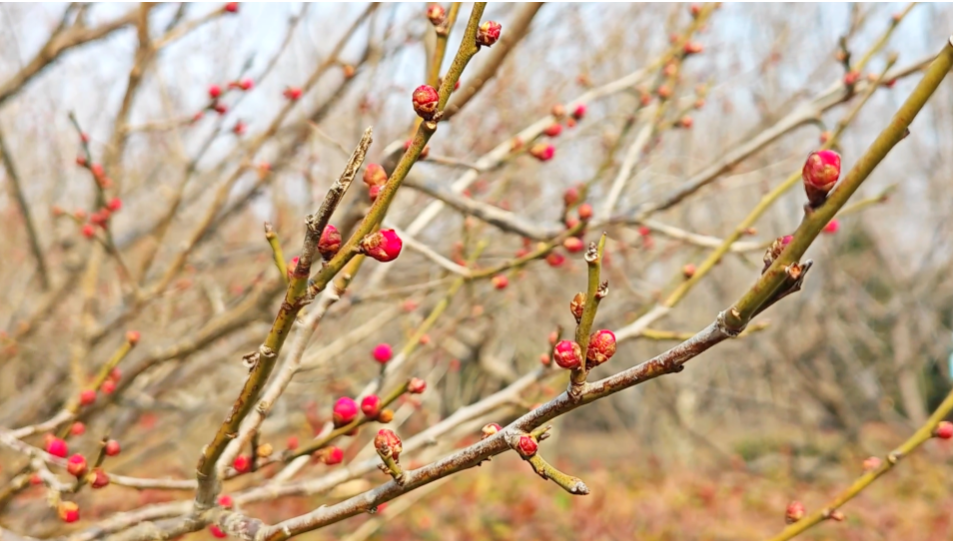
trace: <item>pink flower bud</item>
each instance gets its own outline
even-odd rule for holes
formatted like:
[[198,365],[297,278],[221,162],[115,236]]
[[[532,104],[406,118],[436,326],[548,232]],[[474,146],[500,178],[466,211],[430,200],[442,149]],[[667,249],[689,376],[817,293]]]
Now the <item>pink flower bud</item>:
[[826,224],[822,231],[828,234],[832,234],[836,233],[839,229],[839,222],[837,219],[833,219]]
[[388,262],[397,258],[401,252],[402,246],[402,241],[394,230],[386,229],[367,235],[361,242],[361,249],[367,256],[381,262]]
[[426,381],[420,378],[413,377],[409,380],[407,389],[409,393],[414,394],[422,394],[426,389]]
[[[138,344],[141,338],[140,332],[135,330],[131,330],[126,332],[126,339],[129,344],[134,345]],[[119,379],[118,377],[111,379]]]
[[538,444],[530,435],[524,435],[518,440],[517,451],[524,459],[530,458],[536,454],[538,449]]
[[363,178],[364,183],[370,187],[383,185],[387,182],[388,177],[385,171],[381,165],[375,163],[371,163],[366,166]]
[[115,440],[109,440],[106,445],[104,451],[107,456],[116,456],[120,454],[121,450],[120,444]]
[[565,256],[559,253],[555,252],[551,252],[546,258],[546,262],[553,268],[557,268],[563,265],[565,261]]
[[695,274],[697,270],[694,264],[689,263],[683,266],[682,273],[685,278],[688,279],[692,278]]
[[214,111],[220,115],[223,115],[227,113],[228,109],[228,108],[225,104],[221,103],[216,103],[212,108]]
[[580,346],[576,342],[568,340],[562,340],[554,347],[554,356],[556,364],[565,369],[575,369],[581,366],[582,360],[582,355]]
[[609,330],[598,330],[590,336],[586,357],[589,365],[597,366],[609,360],[616,353],[616,338],[613,332]]
[[376,450],[383,456],[388,456],[397,461],[402,450],[402,443],[399,437],[392,431],[388,429],[381,429],[375,437],[374,442]]
[[247,125],[239,119],[233,127],[232,130],[234,134],[240,136],[245,133],[247,129]]
[[591,204],[587,203],[582,203],[578,208],[577,212],[580,220],[586,221],[592,218],[593,214],[593,209]]
[[953,438],[953,423],[946,421],[941,421],[937,426],[934,432],[934,436],[940,439],[948,440]]
[[292,435],[287,438],[286,446],[288,450],[292,451],[298,448],[299,444],[299,440],[297,436]]
[[254,84],[253,80],[249,78],[244,78],[238,81],[237,87],[243,91],[248,91],[253,88]]
[[805,516],[806,512],[804,505],[798,501],[792,501],[787,506],[785,514],[785,522],[788,524],[792,524],[800,520]]
[[101,385],[100,390],[105,394],[111,394],[115,391],[116,383],[112,380],[107,380]]
[[371,394],[365,397],[361,403],[361,410],[367,418],[373,419],[377,418],[381,408],[381,399],[376,395]]
[[73,476],[78,478],[84,475],[87,471],[87,461],[83,455],[78,453],[69,457],[67,464],[67,471]]
[[573,253],[577,253],[585,249],[585,244],[582,240],[577,237],[567,237],[563,242],[563,246],[568,252]]
[[574,187],[567,188],[563,195],[565,207],[569,207],[573,205],[579,201],[580,195],[579,191],[577,187],[573,186]]
[[556,137],[560,135],[563,127],[559,123],[555,123],[550,126],[544,130],[544,134],[549,137]]
[[484,46],[491,47],[500,38],[502,25],[494,21],[486,21],[481,24],[477,30],[476,41],[479,46]]
[[287,87],[283,92],[283,96],[287,99],[291,101],[297,101],[302,95],[303,90],[299,87]]
[[491,280],[492,285],[495,289],[500,290],[505,289],[508,285],[508,280],[507,276],[501,274],[494,276]]
[[414,90],[412,97],[413,108],[417,115],[426,120],[432,119],[437,110],[439,99],[439,95],[436,89],[428,85],[421,85]]
[[224,7],[224,11],[231,13],[237,13],[239,5],[239,2],[227,2]]
[[241,473],[247,473],[251,468],[251,460],[249,456],[243,455],[238,455],[234,460],[232,465],[236,472]]
[[329,260],[335,256],[340,248],[342,242],[342,238],[340,233],[335,226],[328,224],[325,228],[320,238],[317,248],[319,252],[325,260]]
[[810,204],[815,207],[821,205],[838,180],[841,169],[841,160],[839,154],[830,150],[821,150],[810,154],[805,163],[802,170],[802,179]]
[[230,495],[224,494],[218,497],[218,505],[222,507],[227,509],[232,508],[234,504],[233,499]]
[[485,439],[494,435],[502,429],[500,425],[496,423],[490,423],[485,425],[482,429],[482,439]]
[[875,470],[881,466],[881,459],[877,457],[873,456],[868,458],[863,461],[863,471],[870,471]]
[[578,104],[572,113],[572,117],[577,120],[581,120],[585,115],[587,111],[587,106],[584,104]]
[[70,523],[77,522],[80,518],[79,506],[76,503],[68,501],[61,501],[57,507],[57,513],[59,517],[63,522]]
[[438,26],[444,23],[446,19],[446,12],[444,8],[439,4],[430,4],[426,12],[426,16],[434,26]]
[[116,212],[120,210],[122,206],[122,202],[120,198],[116,197],[111,199],[106,205],[108,209],[112,212]]
[[358,416],[358,407],[355,401],[348,397],[340,397],[333,406],[333,420],[335,428],[347,425],[353,421]]
[[387,363],[392,358],[393,354],[392,348],[389,344],[385,343],[381,343],[374,347],[372,354],[374,359],[379,363],[383,364]]
[[698,54],[702,52],[704,48],[702,44],[695,42],[688,42],[683,46],[683,51],[686,56],[694,54]]
[[329,466],[338,464],[342,462],[344,457],[343,451],[340,447],[333,446],[332,447],[326,448],[322,454],[322,460],[325,464]]
[[72,424],[70,430],[71,435],[76,436],[81,436],[85,433],[86,429],[85,424],[77,421]]
[[226,538],[227,536],[221,529],[218,525],[213,524],[209,526],[209,530],[213,537],[218,538]]
[[79,401],[81,406],[86,406],[90,405],[94,403],[96,399],[96,391],[91,389],[81,391]]
[[856,70],[851,70],[844,76],[843,81],[845,86],[853,86],[859,81],[860,77],[860,73]]
[[532,146],[529,150],[529,154],[538,160],[543,162],[551,160],[554,156],[555,152],[554,146],[550,144],[539,143]]
[[93,489],[98,489],[109,485],[110,481],[109,477],[103,469],[97,467],[87,476],[87,480]]
[[212,99],[216,99],[221,96],[222,92],[221,87],[213,84],[209,86],[208,90],[208,94]]
[[66,458],[68,451],[67,443],[62,439],[53,437],[55,438],[50,438],[46,445],[46,452],[54,456],[62,458]]
[[693,120],[691,116],[686,115],[679,119],[677,123],[678,127],[686,129],[691,129],[693,125]]

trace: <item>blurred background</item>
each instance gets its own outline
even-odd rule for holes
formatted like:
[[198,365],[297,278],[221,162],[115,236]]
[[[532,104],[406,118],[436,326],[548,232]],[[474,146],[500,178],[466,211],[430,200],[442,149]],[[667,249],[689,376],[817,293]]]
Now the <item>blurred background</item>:
[[[135,329],[142,341],[120,364],[121,382],[71,446],[92,448],[107,429],[125,448],[112,470],[129,475],[191,479],[201,449],[223,418],[248,372],[240,361],[266,334],[285,290],[261,225],[271,221],[289,260],[301,246],[303,217],[317,208],[366,126],[375,129],[368,162],[384,163],[409,135],[415,116],[408,96],[425,78],[436,38],[424,4],[243,4],[232,14],[217,4],[158,4],[146,13],[151,55],[144,52],[138,6],[96,3],[79,9],[53,4],[0,4],[0,133],[5,151],[0,194],[0,427],[15,428],[49,419],[77,393]],[[803,290],[758,316],[767,327],[705,353],[678,375],[658,379],[573,412],[558,421],[544,453],[593,488],[587,498],[571,498],[510,455],[394,500],[376,516],[355,517],[304,539],[761,539],[781,531],[787,500],[817,509],[861,472],[863,458],[883,455],[913,433],[950,389],[953,342],[953,226],[949,192],[953,171],[953,80],[941,86],[898,146],[853,197],[864,204],[838,219],[839,229],[819,237],[806,255],[815,262]],[[642,152],[606,224],[610,296],[602,302],[597,327],[617,330],[637,319],[684,281],[684,266],[701,264],[713,247],[679,238],[678,231],[723,239],[774,186],[801,168],[804,158],[860,101],[859,95],[825,108],[744,157],[683,201],[639,224],[630,218],[842,82],[841,39],[855,62],[878,43],[907,4],[724,4],[691,39],[705,47],[681,65],[672,107]],[[546,4],[539,7],[490,3],[483,18],[528,28],[483,87],[431,140],[429,157],[415,165],[409,181],[446,191],[466,174],[473,177],[462,197],[509,211],[545,230],[560,230],[564,191],[585,182],[598,218],[635,135],[647,121],[641,96],[657,101],[658,59],[692,21],[689,4]],[[586,263],[574,252],[560,266],[540,259],[507,273],[507,288],[474,279],[448,297],[454,277],[430,255],[406,245],[400,258],[386,266],[369,260],[316,330],[299,372],[262,427],[261,438],[282,450],[289,435],[304,441],[322,428],[338,395],[355,396],[380,370],[369,353],[378,342],[400,348],[444,297],[451,302],[407,358],[406,372],[429,380],[428,392],[400,405],[397,432],[410,436],[538,368],[551,330],[573,326],[567,303],[586,283]],[[844,509],[847,522],[820,525],[804,539],[953,539],[953,446],[929,441],[922,450]],[[619,353],[594,374],[601,378],[649,358],[706,325],[758,278],[765,243],[793,231],[803,215],[804,194],[799,186],[780,198],[741,240],[758,247],[730,253],[645,334],[619,344]],[[446,207],[411,238],[446,260],[466,260],[480,240],[488,243],[474,266],[484,269],[512,259],[525,244],[523,237]],[[892,52],[901,71],[938,52],[953,29],[953,8],[927,3],[911,8],[859,75],[880,74]],[[586,102],[586,115],[539,142],[555,146],[554,158],[543,162],[517,149],[491,167],[473,168],[483,156],[562,104],[646,67],[648,77]],[[66,533],[38,487],[8,491],[24,459],[0,448],[0,479],[5,487],[0,525],[40,538]],[[920,80],[916,71],[876,90],[846,129],[838,145],[847,171]],[[565,388],[558,374],[528,387],[515,399],[406,458],[422,464],[477,439],[484,422],[506,423]],[[76,496],[87,511],[79,527],[142,504],[191,498],[191,492],[117,487]],[[375,472],[319,494],[254,503],[248,512],[272,523],[382,483],[386,477]],[[122,206],[92,240],[82,230],[102,198],[89,170],[75,163],[83,150],[76,125],[87,135],[93,162],[102,163]],[[402,187],[385,223],[405,230],[434,199],[420,190]],[[356,181],[332,222],[347,232],[368,207],[367,188]],[[41,51],[124,17],[129,21],[103,37],[69,49],[46,66]],[[368,455],[369,432],[344,441],[346,462]],[[443,65],[445,71],[459,42],[471,4],[463,4]],[[496,53],[493,48],[479,53],[461,77],[463,87]],[[224,115],[209,109],[212,84],[223,88]],[[261,482],[253,477],[225,486],[232,493]],[[293,106],[282,94],[290,87],[306,89]],[[47,41],[60,24],[75,25],[67,36]],[[314,463],[299,476],[319,476],[329,467]],[[690,129],[671,124],[690,114]],[[252,88],[227,88],[248,77]]]

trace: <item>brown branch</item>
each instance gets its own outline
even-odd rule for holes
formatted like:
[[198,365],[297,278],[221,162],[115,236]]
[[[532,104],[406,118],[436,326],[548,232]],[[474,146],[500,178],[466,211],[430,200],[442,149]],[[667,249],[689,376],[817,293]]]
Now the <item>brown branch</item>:
[[2,131],[0,131],[0,158],[12,186],[14,195],[24,220],[31,251],[37,264],[37,268],[43,290],[50,290],[50,280],[44,256],[40,244],[35,224],[21,184],[20,178],[5,141]]

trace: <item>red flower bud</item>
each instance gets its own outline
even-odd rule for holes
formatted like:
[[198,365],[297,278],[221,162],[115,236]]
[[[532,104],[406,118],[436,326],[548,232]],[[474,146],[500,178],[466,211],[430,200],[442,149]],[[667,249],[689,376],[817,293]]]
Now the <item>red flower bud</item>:
[[609,360],[616,352],[616,338],[613,332],[609,330],[598,330],[590,336],[586,357],[589,364],[595,366],[603,363]]
[[57,507],[57,513],[59,517],[63,522],[70,523],[78,521],[80,517],[79,507],[76,503],[68,501],[61,501]]
[[107,380],[101,385],[100,390],[105,394],[112,394],[115,390],[116,385],[114,381],[111,380]]
[[667,85],[660,85],[656,92],[659,98],[664,100],[669,99],[672,95],[672,89]]
[[247,126],[242,120],[238,120],[234,126],[233,126],[232,130],[235,135],[241,136],[246,132]]
[[30,478],[30,484],[35,486],[40,485],[43,483],[42,477],[37,473],[33,473]]
[[832,234],[836,233],[839,229],[839,222],[837,219],[833,219],[826,224],[822,231],[828,234]]
[[381,399],[376,395],[372,394],[365,397],[361,403],[361,410],[369,419],[376,419],[381,409]]
[[563,245],[566,250],[571,253],[577,253],[585,249],[585,244],[582,240],[577,237],[568,237],[563,241]]
[[584,311],[587,295],[586,293],[580,292],[573,297],[570,303],[570,310],[572,314],[578,323],[581,319]]
[[82,155],[78,155],[76,158],[76,164],[82,167],[86,167],[87,163],[86,157]]
[[505,289],[508,285],[508,278],[504,275],[500,274],[495,276],[490,280],[494,288],[500,290]]
[[494,435],[499,432],[503,428],[499,424],[495,423],[490,423],[485,425],[482,429],[482,435],[483,433],[482,439],[485,439]]
[[237,13],[239,5],[239,2],[227,2],[224,7],[224,11],[231,13]]
[[804,517],[806,513],[804,505],[798,501],[792,501],[787,506],[785,514],[785,522],[788,524],[792,524],[798,521]]
[[810,154],[805,163],[802,170],[802,177],[804,185],[810,204],[815,207],[821,205],[838,180],[841,169],[841,160],[839,154],[830,150],[821,150]]
[[218,505],[222,507],[227,509],[232,508],[234,504],[233,500],[231,496],[226,494],[224,494],[218,497]]
[[700,6],[696,4],[692,4],[690,7],[690,13],[693,18],[697,18],[701,11],[701,7]]
[[120,198],[116,197],[107,202],[106,207],[112,212],[116,212],[120,210],[122,206],[122,202]]
[[581,366],[582,360],[582,355],[580,346],[576,342],[568,340],[562,340],[554,347],[554,356],[556,364],[565,369],[575,369]]
[[426,389],[426,381],[419,378],[414,377],[409,380],[407,389],[409,393],[414,394],[422,394]]
[[580,220],[586,221],[592,218],[593,214],[593,209],[591,204],[587,203],[583,203],[578,207],[577,212]]
[[703,50],[703,45],[699,43],[695,42],[686,42],[683,48],[684,55],[700,54]]
[[686,115],[679,119],[677,123],[678,127],[686,129],[691,129],[693,125],[693,120],[691,116]]
[[85,406],[91,405],[95,402],[96,398],[96,390],[88,389],[84,390],[80,393],[79,401],[80,405]]
[[96,467],[87,477],[87,481],[93,489],[98,489],[109,485],[110,479],[103,469]]
[[131,330],[126,333],[126,339],[131,345],[135,345],[140,341],[141,335],[139,331]]
[[880,467],[881,463],[882,463],[880,458],[873,456],[868,458],[863,461],[863,467],[864,471],[871,471],[876,469]]
[[335,226],[328,224],[325,228],[320,238],[317,248],[319,252],[325,260],[329,260],[337,254],[341,246],[342,238],[340,233]]
[[829,131],[823,131],[819,136],[819,141],[822,145],[826,143],[831,139],[832,133]]
[[86,429],[85,424],[77,421],[72,424],[70,430],[71,435],[76,436],[80,436],[84,434]]
[[228,108],[225,104],[221,103],[216,103],[212,108],[215,112],[221,115],[227,114]]
[[73,476],[78,478],[84,475],[87,471],[87,461],[83,455],[78,453],[69,457],[67,464],[67,471]]
[[283,96],[288,99],[292,101],[296,101],[301,97],[302,93],[302,89],[298,87],[287,87],[283,92]]
[[338,464],[342,462],[344,457],[342,449],[333,445],[332,447],[324,449],[322,454],[321,459],[325,464],[330,466]]
[[555,252],[551,252],[546,258],[546,262],[552,267],[556,268],[561,266],[565,261],[565,256],[559,253]]
[[[220,528],[219,526],[213,524],[209,526],[209,530],[213,537],[218,538],[226,538],[227,536]],[[228,4],[233,4],[232,2]]]
[[54,456],[62,458],[66,458],[68,451],[67,443],[62,439],[53,437],[55,438],[50,438],[46,445],[46,452]]
[[374,163],[369,163],[365,169],[363,180],[369,187],[378,187],[382,186],[387,182],[388,178],[386,173],[381,165]]
[[520,437],[517,447],[517,451],[525,460],[535,455],[538,449],[538,444],[530,435],[524,435]]
[[251,468],[251,460],[249,456],[243,455],[238,455],[234,460],[232,465],[236,472],[241,473],[247,473]]
[[481,24],[477,30],[476,41],[479,46],[484,46],[491,47],[500,38],[502,25],[494,21],[486,21]]
[[397,258],[401,252],[402,246],[402,242],[400,238],[394,230],[386,229],[367,235],[361,242],[361,250],[368,256],[380,262],[388,262]]
[[421,85],[414,90],[412,97],[413,108],[417,115],[426,120],[431,120],[437,110],[439,99],[439,95],[436,89],[428,85]]
[[843,82],[845,86],[853,86],[859,81],[860,77],[860,72],[853,70],[844,75]]
[[572,113],[572,117],[577,120],[581,120],[585,115],[587,111],[587,108],[585,104],[578,104]]
[[213,84],[208,87],[208,93],[211,99],[216,99],[221,96],[222,92],[221,87],[218,85]]
[[555,152],[554,146],[550,144],[539,143],[532,146],[529,150],[529,154],[538,160],[543,162],[551,160],[554,156]]
[[565,207],[569,207],[573,205],[579,201],[580,196],[578,188],[574,186],[566,189],[563,195]]
[[934,432],[934,436],[940,439],[948,440],[953,438],[953,423],[946,421],[941,421],[937,426]]
[[355,401],[348,397],[340,397],[333,406],[333,419],[335,427],[339,427],[344,426],[352,422],[358,416],[358,407]]
[[298,448],[299,444],[299,440],[297,436],[292,435],[288,437],[286,445],[287,449],[292,451]]
[[446,19],[446,12],[444,8],[439,4],[432,4],[428,6],[426,13],[427,17],[434,26],[438,26],[444,23]]
[[399,456],[402,451],[402,443],[399,437],[392,431],[388,429],[380,429],[374,440],[375,447],[379,454],[393,458],[395,461],[399,459]]
[[116,456],[120,454],[121,450],[120,444],[115,440],[109,440],[106,444],[104,453],[108,456]]
[[544,130],[544,134],[549,137],[556,137],[560,135],[563,127],[559,123],[555,123],[550,126]]
[[393,354],[392,348],[389,344],[385,343],[381,343],[374,347],[372,354],[374,359],[379,363],[383,364],[387,363],[392,358]]
[[685,278],[688,279],[692,278],[695,274],[697,270],[694,264],[689,263],[683,266],[682,273]]
[[248,91],[252,89],[254,85],[253,80],[249,78],[244,78],[238,81],[237,87],[243,91]]

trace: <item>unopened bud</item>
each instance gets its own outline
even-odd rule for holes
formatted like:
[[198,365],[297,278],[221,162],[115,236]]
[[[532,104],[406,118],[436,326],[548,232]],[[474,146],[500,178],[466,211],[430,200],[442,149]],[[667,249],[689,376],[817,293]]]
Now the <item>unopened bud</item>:
[[78,478],[83,476],[87,471],[87,461],[83,455],[78,453],[69,457],[67,464],[67,471],[73,476]]
[[536,441],[529,435],[524,435],[519,438],[519,441],[517,447],[517,452],[525,459],[531,458],[537,453],[538,445]]
[[414,111],[422,118],[426,120],[432,119],[437,110],[439,99],[439,95],[436,89],[428,85],[421,85],[415,89],[412,95],[412,100]]
[[502,28],[500,24],[494,21],[484,21],[479,27],[477,31],[476,39],[477,45],[491,47],[500,37]]
[[543,162],[551,160],[554,156],[555,152],[554,146],[550,144],[539,143],[532,146],[529,150],[529,154],[538,160]]
[[590,336],[586,357],[589,365],[596,366],[609,360],[616,353],[616,338],[613,332],[609,330],[598,330]]
[[579,291],[573,298],[570,303],[570,310],[575,319],[576,319],[577,323],[581,320],[584,311],[587,294]]
[[500,290],[505,289],[508,285],[508,280],[507,276],[501,274],[495,276],[490,280],[494,288]]
[[96,467],[87,477],[87,481],[93,489],[97,489],[102,488],[108,485],[110,481],[109,477],[102,468]]
[[385,229],[368,235],[362,239],[360,246],[362,251],[369,257],[381,262],[388,262],[397,258],[401,252],[402,246],[402,241],[395,231],[390,229]]
[[556,364],[565,369],[575,369],[580,367],[582,363],[582,353],[579,344],[573,341],[567,340],[562,340],[554,347],[554,357]]
[[393,458],[395,461],[399,459],[399,456],[402,451],[402,443],[399,437],[392,431],[388,429],[381,429],[376,436],[374,440],[374,444],[377,451],[381,456]]
[[787,506],[785,514],[785,522],[788,524],[792,524],[800,520],[805,516],[806,512],[804,505],[798,501],[792,501]]
[[339,427],[344,426],[352,422],[358,416],[358,407],[355,401],[348,397],[341,397],[335,403],[332,411],[334,426]]
[[341,234],[335,226],[328,224],[322,233],[317,248],[319,252],[325,260],[329,260],[334,257],[340,249],[342,241]]
[[361,410],[364,414],[366,416],[371,419],[376,419],[380,413],[381,409],[381,399],[376,395],[371,394],[365,397],[361,403]]
[[587,203],[583,203],[578,207],[577,212],[580,220],[587,221],[592,218],[593,214],[593,209],[591,204]]
[[427,17],[434,26],[438,26],[444,23],[446,19],[446,10],[439,4],[431,4],[428,8],[426,14]]
[[426,389],[426,381],[420,378],[414,377],[409,380],[407,388],[408,392],[412,394],[422,394]]
[[482,429],[482,435],[483,433],[482,439],[485,439],[494,435],[499,432],[503,428],[499,424],[495,423],[487,423]]
[[953,423],[946,421],[941,421],[937,426],[933,434],[936,437],[940,439],[947,440],[953,438]]

